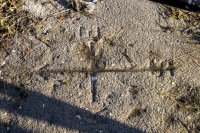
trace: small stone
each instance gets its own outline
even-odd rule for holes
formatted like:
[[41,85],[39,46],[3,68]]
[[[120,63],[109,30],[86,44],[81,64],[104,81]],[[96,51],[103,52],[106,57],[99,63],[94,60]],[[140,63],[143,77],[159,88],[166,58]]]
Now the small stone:
[[162,108],[157,108],[157,112],[158,110],[160,113],[161,109]]
[[43,104],[43,109],[45,106],[45,104]]
[[2,60],[1,66],[5,65],[6,63],[5,59],[3,62]]
[[16,53],[16,50],[12,50],[12,53]]
[[98,133],[103,133],[103,131],[101,130],[99,130]]
[[91,2],[85,2],[87,9],[86,7],[86,11],[90,14],[96,9],[96,7],[95,3]]
[[5,60],[9,60],[10,57],[8,55],[5,59]]
[[20,105],[19,107],[20,111],[22,108]]
[[97,3],[99,1],[97,0],[93,0],[93,3]]
[[7,112],[3,113],[4,116],[8,115],[7,114]]
[[10,127],[5,128],[7,129],[8,132],[10,129]]
[[80,115],[76,115],[76,118],[80,120],[81,118],[81,116]]
[[111,113],[109,113],[110,118],[113,114]]
[[193,118],[191,116],[187,116],[187,119],[190,120]]

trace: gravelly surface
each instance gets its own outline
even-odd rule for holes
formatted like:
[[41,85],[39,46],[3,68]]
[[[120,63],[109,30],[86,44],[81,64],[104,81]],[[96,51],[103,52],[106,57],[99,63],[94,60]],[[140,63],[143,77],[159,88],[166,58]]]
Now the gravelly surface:
[[[89,133],[119,133],[144,132],[170,132],[187,131],[181,124],[176,124],[166,127],[163,121],[163,116],[175,112],[166,99],[162,98],[158,94],[167,91],[176,86],[183,83],[188,83],[194,86],[199,86],[200,67],[194,61],[198,62],[200,59],[198,52],[199,46],[188,43],[187,39],[174,33],[171,34],[163,32],[156,23],[159,19],[156,5],[145,0],[107,0],[102,2],[97,2],[97,8],[92,18],[76,13],[72,17],[61,20],[54,17],[48,17],[43,23],[45,28],[39,29],[37,33],[51,31],[41,37],[48,42],[48,46],[44,43],[29,35],[25,35],[24,37],[16,36],[16,40],[7,53],[3,49],[0,54],[1,71],[0,94],[0,117],[1,123],[0,132],[44,132]],[[90,74],[78,73],[64,73],[66,72],[39,74],[35,72],[39,70],[46,70],[65,69],[69,70],[86,68],[90,69],[91,63],[84,51],[79,48],[82,43],[86,46],[94,45],[96,54],[102,53],[101,62],[100,67],[106,69],[126,69],[133,68],[142,71],[138,72],[127,72],[97,73],[97,79],[96,102],[92,104],[91,83]],[[33,13],[33,15],[45,18],[50,14],[65,9],[64,2],[60,1],[54,1],[41,5],[41,1],[27,0],[25,9]],[[152,73],[150,70],[150,59],[155,59],[158,65],[168,60],[178,57],[194,50],[198,51],[193,54],[184,56],[175,60],[177,67],[173,78],[168,71],[163,77],[159,77],[159,72]],[[140,116],[127,119],[128,112],[135,107],[145,109]],[[179,117],[184,121],[190,122],[187,118],[189,114],[180,114]],[[103,37],[98,42],[90,44],[91,40],[98,36]],[[109,45],[103,38],[113,41]],[[138,91],[131,91],[136,87]]]

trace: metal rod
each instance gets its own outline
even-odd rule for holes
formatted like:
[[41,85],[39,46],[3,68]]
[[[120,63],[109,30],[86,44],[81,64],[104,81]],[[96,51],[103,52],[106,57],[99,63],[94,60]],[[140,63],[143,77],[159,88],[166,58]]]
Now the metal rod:
[[91,76],[91,87],[92,99],[92,103],[96,102],[96,98],[97,84],[96,86],[97,80],[97,71],[96,71],[98,68],[98,64],[95,54],[95,50],[94,45],[90,45],[90,51],[91,65],[91,74],[90,72]]

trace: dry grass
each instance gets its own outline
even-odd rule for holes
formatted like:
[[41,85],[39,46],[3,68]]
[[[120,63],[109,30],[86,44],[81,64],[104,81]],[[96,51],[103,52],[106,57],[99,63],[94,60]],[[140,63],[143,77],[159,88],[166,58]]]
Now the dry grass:
[[[163,7],[159,7],[160,12],[159,13],[162,18],[167,22],[167,26],[161,26],[161,30],[162,29],[167,32],[170,31],[170,32],[174,32],[179,31],[182,35],[186,35],[186,36],[196,40],[199,42],[200,42],[200,14],[198,13],[191,12],[177,8],[168,6],[161,6]],[[178,28],[174,25],[176,24],[169,23],[170,18],[172,21],[173,19],[176,20],[184,22],[184,26],[180,28],[176,29]]]
[[[8,41],[14,37],[17,33],[27,33],[32,35],[36,37],[38,36],[36,32],[39,29],[41,29],[42,23],[42,18],[37,18],[33,16],[33,15],[26,11],[21,8],[24,3],[24,0],[0,0],[0,42],[2,43]],[[90,11],[94,8],[94,4],[92,4],[88,5],[88,4],[81,0],[67,0],[67,5],[71,10],[72,11],[78,12],[91,17]]]
[[1,43],[5,43],[6,41],[10,41],[14,36],[15,34],[26,33],[36,34],[36,29],[37,29],[40,22],[41,18],[37,18],[33,17],[30,13],[21,9],[21,8],[24,3],[24,1],[22,0],[0,0],[0,38],[1,38],[0,41]]
[[[200,87],[194,87],[187,83],[181,83],[180,81],[180,83],[170,90],[170,91],[159,94],[159,95],[163,97],[165,101],[168,101],[169,106],[174,110],[169,112],[170,115],[168,116],[164,116],[164,122],[166,126],[174,125],[174,123],[178,123],[182,125],[187,131],[196,132],[200,132],[200,122],[199,124],[200,116]],[[189,119],[188,120],[188,115],[191,118]],[[176,119],[172,118],[175,117]],[[170,116],[172,115],[173,117]]]
[[179,108],[177,109],[186,109],[187,111],[200,112],[200,87],[193,87],[188,84],[182,84],[174,88],[169,92],[164,93],[160,94],[165,97],[167,97],[171,100],[177,105],[175,106]]
[[128,113],[126,117],[126,119],[130,119],[134,117],[139,116],[144,112],[144,109],[139,108],[135,108],[135,107],[131,109]]
[[10,37],[15,33],[15,30],[17,18],[17,14],[19,13],[19,9],[20,7],[23,3],[23,1],[21,0],[0,0],[0,7],[1,5],[0,10],[0,37],[3,39]]
[[[179,108],[185,109],[189,111],[196,111],[194,112],[200,111],[200,94],[199,92],[195,95],[190,95],[186,94],[182,93],[184,94],[179,94],[165,93],[161,94],[164,96],[170,98],[170,100],[172,100],[176,105],[177,109],[181,109]],[[197,91],[196,89],[195,91]]]
[[66,0],[68,8],[72,9],[73,11],[78,12],[86,16],[92,17],[92,14],[90,14],[94,11],[95,7],[95,4],[91,2],[89,3],[85,2],[87,1],[81,0]]

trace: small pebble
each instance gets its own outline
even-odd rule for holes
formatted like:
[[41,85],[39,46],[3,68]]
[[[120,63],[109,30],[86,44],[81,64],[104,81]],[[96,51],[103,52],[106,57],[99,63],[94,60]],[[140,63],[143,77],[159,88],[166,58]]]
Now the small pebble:
[[97,0],[93,0],[93,3],[97,3],[99,1]]
[[187,116],[187,119],[190,120],[192,119],[191,116]]
[[6,116],[7,114],[7,112],[4,112],[6,113],[2,114]]
[[10,57],[8,55],[5,59],[5,60],[9,60]]
[[7,129],[8,132],[10,129],[10,127],[5,128]]
[[16,53],[16,50],[12,50],[13,53]]
[[97,131],[100,133],[103,133],[103,131],[101,130]]
[[85,2],[87,8],[86,10],[90,15],[96,8],[96,7],[95,3],[91,2]]
[[81,116],[80,115],[76,115],[76,118],[80,120],[81,118]]
[[112,115],[112,113],[109,113],[110,118]]
[[175,82],[172,82],[172,85],[175,85]]
[[2,60],[1,66],[5,65],[6,63],[5,59],[3,62]]

